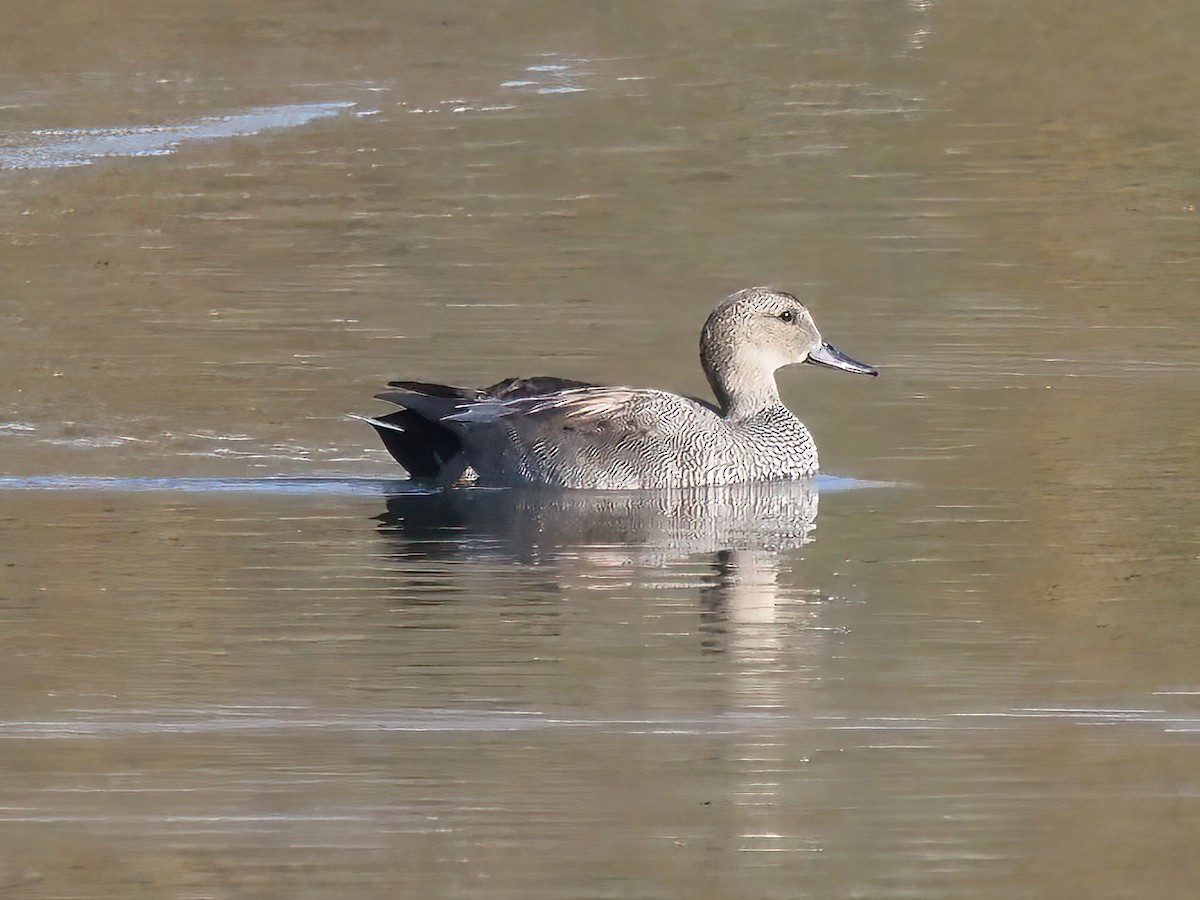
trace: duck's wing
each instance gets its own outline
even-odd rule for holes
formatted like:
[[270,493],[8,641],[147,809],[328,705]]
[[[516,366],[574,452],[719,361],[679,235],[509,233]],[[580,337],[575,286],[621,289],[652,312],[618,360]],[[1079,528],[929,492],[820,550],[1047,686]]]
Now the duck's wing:
[[484,398],[441,420],[459,427],[476,470],[494,464],[486,476],[491,482],[508,483],[528,482],[564,487],[632,488],[662,486],[697,464],[697,458],[725,432],[720,417],[710,406],[686,397],[655,389],[593,386],[510,400]]
[[702,400],[656,389],[612,386],[580,385],[576,388],[532,398],[524,404],[514,404],[516,410],[523,414],[536,416],[557,413],[568,419],[578,428],[602,428],[615,422],[625,422],[632,430],[649,432],[666,427],[671,429],[719,419],[719,412],[713,405]]
[[483,389],[461,387],[411,380],[389,381],[389,389],[374,396],[402,408],[381,417],[351,416],[373,426],[389,452],[414,478],[439,480],[448,483],[460,477],[466,464],[461,456],[462,442],[455,430],[443,424],[442,419],[470,408],[472,404],[487,399],[503,400],[526,399],[587,386],[588,383],[546,376],[536,376],[527,378],[509,378]]
[[393,381],[389,383],[390,389],[376,393],[375,398],[390,402],[425,418],[431,423],[436,423],[446,416],[467,408],[473,403],[485,397],[484,392],[478,389],[456,387],[418,382]]
[[434,418],[439,419],[470,404],[486,399],[503,400],[532,399],[570,390],[592,387],[591,383],[549,376],[507,378],[485,388],[467,388],[427,382],[399,380],[389,382],[390,390],[379,393],[375,397],[411,409],[423,408]]
[[570,390],[597,387],[591,383],[550,376],[534,376],[509,378],[483,389],[483,393],[492,398],[506,400],[539,397]]

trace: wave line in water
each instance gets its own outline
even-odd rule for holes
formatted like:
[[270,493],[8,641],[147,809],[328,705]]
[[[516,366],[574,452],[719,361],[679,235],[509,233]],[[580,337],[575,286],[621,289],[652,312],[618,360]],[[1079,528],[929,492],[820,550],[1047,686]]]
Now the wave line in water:
[[94,129],[45,129],[9,137],[12,145],[0,147],[0,169],[36,169],[84,166],[103,158],[160,156],[174,153],[182,143],[193,141],[253,135],[269,129],[301,126],[318,119],[335,116],[357,104],[351,101],[328,102],[253,108],[239,113],[208,117],[187,123],[156,125],[136,125]]
[[152,492],[228,493],[323,494],[345,495],[423,493],[428,490],[403,479],[344,477],[255,477],[237,478],[203,477],[140,477],[130,478],[72,475],[0,476],[0,491],[31,490],[57,491]]
[[[323,494],[348,495],[377,494],[389,495],[438,493],[436,489],[401,478],[396,479],[344,476],[206,477],[122,477],[58,474],[26,476],[0,476],[0,491],[40,490],[45,491],[161,492],[222,493]],[[816,482],[817,491],[824,493],[862,488],[894,486],[889,483],[868,481],[829,475],[817,475]],[[486,493],[495,489],[466,489]]]

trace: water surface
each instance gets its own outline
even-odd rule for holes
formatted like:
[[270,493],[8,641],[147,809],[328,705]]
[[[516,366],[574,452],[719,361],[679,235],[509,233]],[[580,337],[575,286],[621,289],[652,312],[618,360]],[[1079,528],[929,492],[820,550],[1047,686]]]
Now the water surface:
[[[1200,90],[1191,45],[1200,14],[1185,0],[1077,9],[1026,3],[619,4],[587,9],[547,3],[151,4],[130,0],[118,15],[68,2],[15,7],[0,55],[0,262],[8,276],[0,300],[0,734],[0,886],[6,896],[900,897],[1191,896],[1199,874],[1192,846],[1200,822],[1197,387],[1195,122],[1185,111]],[[351,414],[382,409],[370,396],[390,377],[485,385],[511,375],[549,374],[705,393],[694,345],[706,313],[725,292],[760,282],[801,293],[830,341],[882,369],[875,381],[811,370],[780,373],[783,396],[814,431],[828,476],[795,489],[699,497],[414,490]]]

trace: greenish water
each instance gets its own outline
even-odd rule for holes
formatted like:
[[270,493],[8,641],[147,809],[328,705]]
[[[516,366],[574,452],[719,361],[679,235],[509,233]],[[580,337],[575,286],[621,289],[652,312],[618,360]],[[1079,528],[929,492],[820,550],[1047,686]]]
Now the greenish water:
[[[800,4],[290,3],[158,5],[132,0],[121,13],[64,2],[13,7],[0,60],[0,262],[7,274],[0,304],[0,736],[0,894],[16,897],[1192,897],[1198,875],[1192,838],[1200,824],[1197,379],[1196,125],[1185,112],[1200,91],[1192,50],[1200,9],[1187,2],[1073,5],[839,1]],[[695,346],[706,313],[728,291],[764,282],[801,294],[831,342],[880,368],[877,380],[783,371],[782,395],[814,432],[827,473],[809,487],[687,496],[412,489],[355,414],[383,410],[371,396],[391,377],[477,385],[534,373],[705,393]]]

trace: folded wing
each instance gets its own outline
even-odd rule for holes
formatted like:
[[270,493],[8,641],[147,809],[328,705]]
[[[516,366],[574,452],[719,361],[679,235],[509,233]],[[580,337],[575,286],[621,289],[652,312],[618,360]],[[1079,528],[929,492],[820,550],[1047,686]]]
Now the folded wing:
[[466,454],[486,483],[532,483],[563,487],[591,487],[607,489],[632,489],[664,483],[664,471],[695,470],[713,444],[695,441],[696,430],[711,430],[713,442],[719,442],[725,430],[718,414],[707,404],[663,391],[622,387],[589,386],[512,399],[485,397],[460,408],[441,419],[444,424],[454,426],[466,445]]

